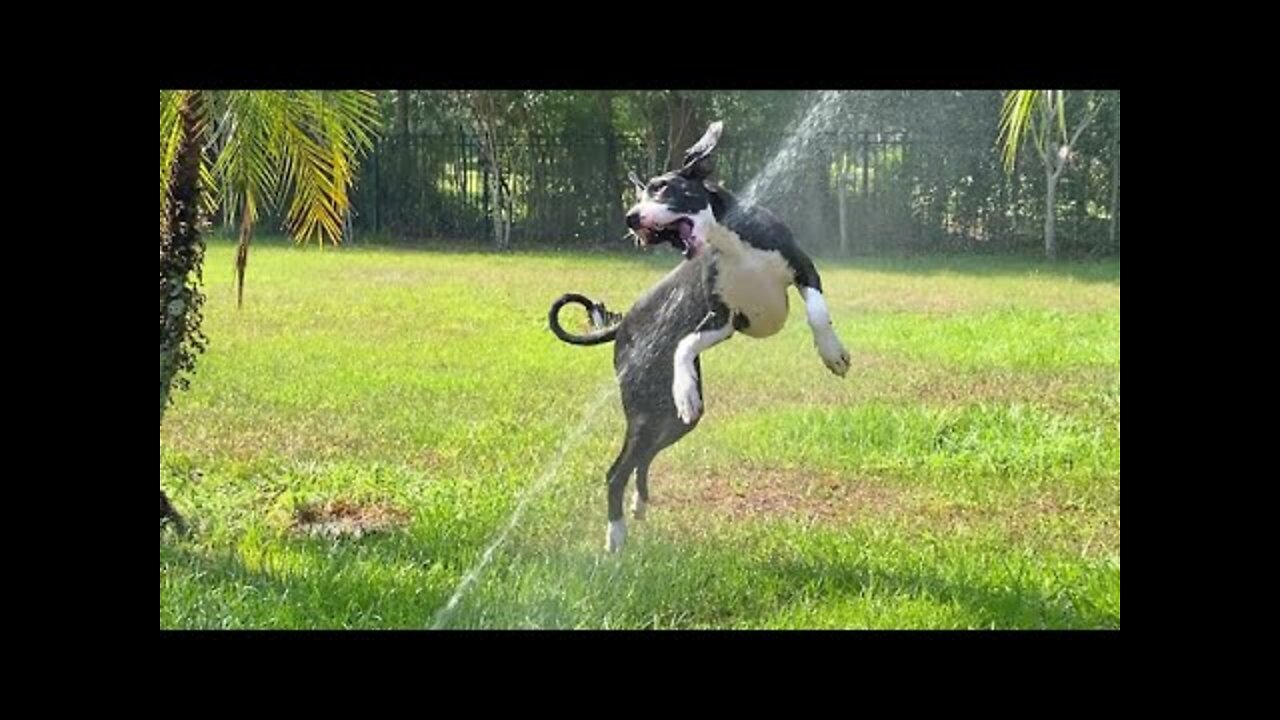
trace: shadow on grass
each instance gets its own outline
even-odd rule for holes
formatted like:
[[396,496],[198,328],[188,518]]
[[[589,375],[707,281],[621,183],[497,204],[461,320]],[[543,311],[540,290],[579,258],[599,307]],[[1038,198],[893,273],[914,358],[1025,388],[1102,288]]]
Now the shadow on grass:
[[248,563],[242,551],[229,546],[211,548],[171,536],[161,541],[162,627],[180,628],[295,629],[420,629],[429,626],[436,610],[448,599],[457,571],[448,565],[467,562],[470,558],[448,557],[430,552],[430,546],[405,533],[390,533],[356,540],[331,541],[303,538],[273,540],[258,562]]
[[1048,593],[1027,583],[1013,582],[1004,587],[992,587],[979,583],[959,582],[926,572],[903,572],[872,567],[862,563],[833,563],[822,560],[791,561],[764,564],[759,570],[784,582],[802,585],[818,582],[831,595],[857,596],[869,588],[888,595],[900,594],[912,597],[928,597],[945,604],[956,604],[980,627],[1031,629],[1082,629],[1119,628],[1120,620],[1082,597]]
[[[450,627],[653,627],[691,627],[758,626],[803,604],[821,605],[868,593],[891,601],[898,596],[957,606],[969,627],[1022,628],[1119,628],[1119,615],[1095,606],[1078,593],[1050,592],[1028,580],[1003,580],[998,587],[946,578],[925,568],[908,571],[882,567],[863,559],[830,559],[819,556],[745,557],[727,542],[713,540],[699,547],[659,544],[633,549],[621,559],[605,559],[584,545],[556,550],[531,546],[506,555],[485,573],[451,620]],[[162,625],[169,627],[304,628],[427,628],[452,592],[457,580],[475,559],[477,547],[468,542],[447,557],[407,532],[351,541],[287,539],[272,545],[270,553],[290,558],[284,567],[249,567],[237,550],[203,548],[186,540],[161,540],[161,574],[172,573],[167,606],[162,596]]]

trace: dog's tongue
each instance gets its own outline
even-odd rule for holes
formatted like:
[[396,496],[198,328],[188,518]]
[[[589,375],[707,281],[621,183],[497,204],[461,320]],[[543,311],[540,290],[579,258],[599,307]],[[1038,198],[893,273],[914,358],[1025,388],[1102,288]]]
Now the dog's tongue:
[[692,235],[693,227],[693,222],[683,218],[677,221],[677,229],[680,239],[687,244]]
[[694,236],[694,223],[682,218],[676,222],[676,232],[680,233],[680,242],[684,243],[685,247],[685,258],[688,259],[694,257],[694,243],[690,242]]

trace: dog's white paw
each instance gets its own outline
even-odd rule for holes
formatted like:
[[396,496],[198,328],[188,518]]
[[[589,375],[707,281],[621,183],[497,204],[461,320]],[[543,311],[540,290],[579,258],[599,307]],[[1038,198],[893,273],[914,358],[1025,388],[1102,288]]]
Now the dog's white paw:
[[623,519],[616,521],[610,521],[607,527],[605,548],[607,552],[612,553],[620,552],[625,541],[626,533],[626,528]]
[[634,519],[638,520],[642,520],[646,518],[647,504],[640,496],[638,492],[633,497],[632,511]]
[[846,375],[851,365],[851,359],[849,354],[837,337],[832,333],[819,336],[817,342],[819,353],[828,369],[835,374],[842,377]]
[[701,412],[701,401],[697,387],[696,376],[688,372],[677,372],[674,379],[672,391],[677,413],[681,420],[687,424],[692,424],[699,416]]

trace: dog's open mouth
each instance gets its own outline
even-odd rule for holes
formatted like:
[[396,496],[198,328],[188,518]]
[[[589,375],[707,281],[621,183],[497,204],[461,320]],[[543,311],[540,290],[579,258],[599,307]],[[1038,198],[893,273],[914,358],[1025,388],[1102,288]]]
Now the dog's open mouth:
[[690,259],[696,254],[698,245],[693,233],[694,223],[690,219],[682,217],[667,225],[650,228],[642,228],[635,232],[645,246],[668,243],[680,250],[686,259]]

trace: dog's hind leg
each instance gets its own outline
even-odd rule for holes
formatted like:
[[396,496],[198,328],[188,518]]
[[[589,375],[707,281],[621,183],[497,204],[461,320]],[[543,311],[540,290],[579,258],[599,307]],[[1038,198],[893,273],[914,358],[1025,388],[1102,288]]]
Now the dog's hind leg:
[[732,336],[734,329],[728,308],[722,305],[709,313],[695,331],[686,336],[679,342],[674,355],[674,372],[672,392],[678,415],[684,423],[691,424],[700,416],[702,409],[700,379],[696,362],[700,353]]
[[623,501],[627,482],[634,471],[636,478],[636,487],[632,509],[635,519],[643,519],[648,501],[648,473],[650,465],[661,449],[669,443],[671,435],[656,431],[653,426],[642,421],[637,426],[629,424],[626,441],[622,450],[607,474],[608,490],[608,525],[606,537],[606,548],[610,553],[620,550],[625,540],[626,530],[623,514]]
[[649,501],[648,482],[648,474],[650,465],[655,454],[649,454],[639,460],[636,469],[636,487],[633,499],[632,512],[634,519],[641,520],[645,518]]
[[651,457],[649,445],[642,434],[632,432],[629,427],[627,438],[619,455],[607,473],[608,515],[608,523],[605,547],[608,552],[616,552],[620,550],[625,540],[626,532],[625,521],[623,517],[623,502],[627,481],[643,459],[646,464]]

